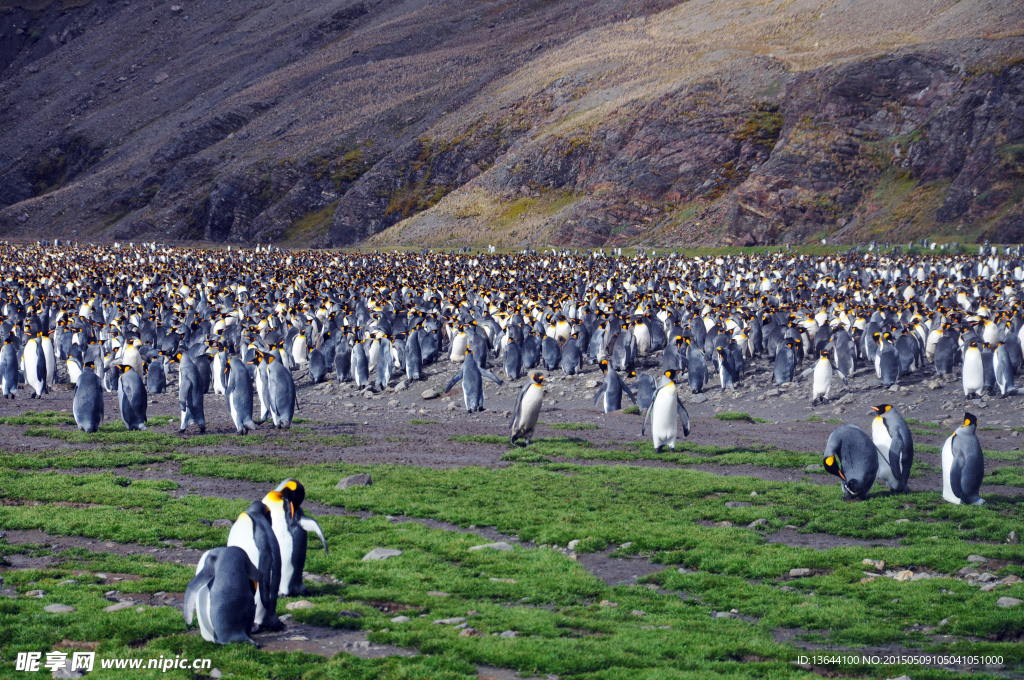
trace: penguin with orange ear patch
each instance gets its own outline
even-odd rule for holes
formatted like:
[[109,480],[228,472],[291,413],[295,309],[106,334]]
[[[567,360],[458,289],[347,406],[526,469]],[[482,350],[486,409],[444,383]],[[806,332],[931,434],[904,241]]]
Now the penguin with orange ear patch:
[[840,478],[844,494],[843,501],[864,500],[875,482],[878,471],[878,456],[876,446],[870,437],[856,426],[845,425],[836,429],[829,438],[823,456],[823,464],[827,472]]
[[305,565],[307,549],[307,532],[313,532],[318,536],[323,546],[325,553],[330,555],[324,534],[317,521],[304,515],[301,505],[305,496],[303,484],[294,479],[287,479],[264,497],[263,504],[270,510],[271,524],[279,545],[281,557],[281,578],[279,588],[279,596],[297,596],[310,594],[302,582],[302,576]]

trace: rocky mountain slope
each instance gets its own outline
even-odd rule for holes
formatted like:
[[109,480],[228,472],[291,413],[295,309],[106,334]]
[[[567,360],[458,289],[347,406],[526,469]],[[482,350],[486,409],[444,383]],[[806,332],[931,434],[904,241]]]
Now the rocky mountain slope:
[[612,244],[697,245],[909,238],[926,234],[1009,242],[1024,241],[1024,6],[1015,0],[710,0],[490,1],[425,3],[419,0],[173,2],[0,0],[0,234],[7,238],[145,239],[325,246]]

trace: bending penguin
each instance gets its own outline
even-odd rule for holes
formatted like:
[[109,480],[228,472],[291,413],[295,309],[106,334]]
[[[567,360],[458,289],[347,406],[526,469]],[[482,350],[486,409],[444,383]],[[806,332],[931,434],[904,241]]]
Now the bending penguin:
[[146,430],[148,396],[140,375],[132,366],[123,364],[116,367],[122,372],[118,384],[118,403],[122,420],[129,431],[138,430],[142,431]]
[[219,644],[244,642],[260,646],[248,636],[252,633],[256,608],[254,598],[261,575],[243,549],[233,546],[213,548],[203,554],[198,563],[195,577],[190,581],[185,590],[183,611],[185,622],[190,625],[196,613],[201,636],[206,640]]
[[316,520],[305,516],[301,506],[305,496],[303,484],[293,479],[287,479],[264,497],[263,504],[269,509],[272,527],[280,549],[281,561],[281,576],[278,593],[284,597],[310,594],[303,583],[302,576],[306,560],[307,546],[307,532],[314,532],[319,538],[327,556],[329,552],[324,534]]
[[824,467],[829,473],[840,478],[845,501],[864,500],[875,481],[879,466],[877,449],[871,439],[858,426],[844,425],[835,430],[829,438],[823,456]]
[[944,442],[941,453],[941,461],[943,476],[943,499],[954,504],[984,505],[985,501],[978,495],[984,475],[984,461],[981,446],[976,434],[977,418],[972,414],[965,412],[964,423]]
[[889,403],[871,407],[877,414],[872,423],[872,439],[877,449],[878,461],[877,479],[884,481],[892,492],[908,492],[908,482],[913,461],[913,440],[909,427],[900,414]]
[[238,434],[243,435],[255,429],[256,425],[253,421],[253,384],[242,360],[236,357],[231,359],[224,371],[227,375],[225,382],[225,395],[230,416]]
[[599,366],[606,377],[595,395],[594,405],[603,397],[603,413],[609,413],[621,409],[622,392],[625,392],[636,405],[636,399],[633,393],[612,367],[607,359],[602,359]]
[[230,530],[227,542],[228,546],[236,546],[244,550],[249,559],[256,565],[260,574],[257,592],[255,596],[255,614],[254,621],[257,627],[280,631],[285,626],[278,618],[276,612],[278,594],[281,580],[281,555],[278,541],[272,527],[270,510],[263,503],[256,501],[240,514]]
[[665,370],[651,406],[647,409],[642,426],[642,435],[644,435],[647,422],[651,420],[651,425],[653,442],[656,452],[660,453],[666,445],[674,452],[678,430],[677,417],[682,423],[684,436],[688,436],[690,432],[690,425],[688,413],[679,399],[676,385],[674,381],[677,370]]
[[530,445],[541,407],[544,393],[543,383],[545,376],[539,372],[535,372],[532,377],[531,381],[525,385],[518,395],[510,425],[512,432],[510,436],[510,444],[514,445],[517,438],[526,439],[526,446]]

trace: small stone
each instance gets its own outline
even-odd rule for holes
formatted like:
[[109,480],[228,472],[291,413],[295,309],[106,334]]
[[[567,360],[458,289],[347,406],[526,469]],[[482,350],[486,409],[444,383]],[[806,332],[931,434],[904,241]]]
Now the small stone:
[[170,11],[174,13],[178,13],[182,11],[182,7],[179,5],[173,5],[170,7]]
[[897,385],[892,385],[889,389],[890,392],[899,392],[901,388]]
[[361,474],[352,475],[342,479],[334,488],[342,490],[355,487],[361,487],[373,485],[371,475],[364,473],[359,473]]
[[400,401],[396,399],[393,399],[388,402],[388,407],[391,408],[395,408],[401,405]]
[[73,663],[71,658],[69,658],[64,661],[63,665],[55,668],[51,673],[51,677],[56,680],[77,680],[80,678],[84,677],[84,672],[80,670],[71,670]]
[[753,529],[767,524],[767,519],[763,518],[758,518],[749,524],[746,528]]
[[170,76],[165,72],[160,72],[153,78],[153,82],[157,84],[161,83],[167,80]]
[[730,501],[725,503],[725,507],[734,508],[751,507],[753,503],[747,502]]
[[635,616],[641,617],[646,616],[646,612],[639,610],[634,610],[630,613]]
[[696,394],[691,397],[691,402],[697,404],[701,404],[707,402],[708,398],[703,394]]
[[482,633],[477,629],[471,627],[467,627],[460,630],[459,637],[481,637]]
[[750,494],[751,497],[755,497],[759,495],[758,494],[756,491],[752,491]]
[[136,605],[132,600],[126,600],[109,606],[104,608],[103,611],[108,612],[114,612],[130,608]]
[[306,600],[301,600],[293,602],[286,604],[286,610],[291,611],[301,609],[310,609],[314,608],[314,604]]
[[771,389],[764,394],[764,396],[769,398],[778,396],[781,394],[781,390],[777,389]]
[[459,407],[458,403],[453,401],[446,406],[446,410],[450,411],[454,411],[458,409]]
[[400,556],[404,553],[400,550],[382,548],[376,548],[365,555],[362,559],[362,561],[377,561],[387,559],[387,558]]
[[78,584],[78,580],[66,580],[56,584],[59,586],[69,585],[73,585]]
[[228,519],[218,519],[213,521],[212,526],[215,528],[222,528],[231,527],[233,524],[232,520]]
[[422,399],[426,400],[430,400],[438,397],[439,393],[435,390],[424,390],[420,395]]
[[514,584],[518,582],[514,579],[506,578],[491,577],[489,580],[492,582],[510,583]]
[[993,574],[988,572],[984,572],[978,577],[978,581],[985,583],[999,579]]
[[626,550],[632,547],[634,543],[632,542],[627,542],[622,544],[619,548],[621,550]]
[[492,549],[500,551],[512,551],[515,549],[511,545],[505,542],[498,542],[494,543],[473,546],[468,549],[470,551],[476,551],[484,549]]
[[454,617],[452,618],[440,619],[432,621],[434,625],[451,625],[464,623],[467,620],[463,617]]
[[919,572],[912,577],[912,581],[924,580],[930,578],[929,574],[925,572]]
[[617,603],[608,601],[609,600],[602,600],[599,604],[599,606],[606,607],[614,608],[617,607]]
[[585,388],[590,389],[596,388],[598,384],[599,383],[595,380],[587,380],[585,383]]
[[983,584],[980,588],[980,592],[990,592],[994,590],[1002,584],[997,581],[988,582]]
[[571,551],[575,551],[576,548],[580,542],[579,538],[569,541],[567,545],[567,549]]
[[731,612],[712,612],[712,619],[719,619],[728,618],[733,619],[738,618],[738,614]]
[[788,573],[790,577],[804,577],[812,575],[812,570],[808,568],[792,568]]
[[1008,608],[1017,606],[1021,604],[1024,600],[1019,599],[1011,597],[1002,597],[997,600],[996,605],[1002,608]]
[[448,597],[450,594],[442,591],[427,591],[427,596],[438,597]]
[[75,612],[76,608],[72,606],[61,604],[53,604],[47,606],[43,608],[45,612],[54,613],[68,613]]
[[977,576],[979,573],[975,568],[971,567],[965,567],[960,569],[957,573],[962,576]]
[[407,381],[403,379],[393,388],[393,391],[396,392],[404,391],[408,385]]
[[891,678],[886,680],[911,680],[910,676],[906,675],[902,675],[895,678]]
[[217,668],[213,668],[210,672],[210,676],[215,680],[219,680],[219,678],[223,677],[223,672]]
[[971,563],[988,563],[989,560],[986,557],[974,554],[967,556],[967,561]]
[[714,524],[715,527],[731,528],[735,525],[730,521],[722,521]]
[[498,636],[501,638],[514,638],[518,637],[518,633],[516,631],[508,630],[503,632]]
[[1019,539],[1016,530],[1011,530],[1008,535],[1006,542],[1010,544],[1019,544]]
[[896,581],[902,582],[910,580],[914,577],[914,573],[908,570],[904,570],[897,573],[894,577]]
[[32,597],[41,598],[45,596],[45,590],[31,590],[26,592],[25,595],[27,597]]
[[899,523],[900,524],[904,523],[908,523],[911,521],[910,520],[906,518],[903,518],[895,520],[895,523]]
[[945,618],[939,622],[939,626],[944,626],[949,624],[950,620],[949,618]]
[[1021,581],[1021,579],[1015,575],[1011,574],[1001,579],[1001,583],[1009,585],[1010,584],[1017,583]]
[[198,522],[199,523],[205,526],[210,527],[212,526],[212,522],[210,520],[206,519],[199,519]]

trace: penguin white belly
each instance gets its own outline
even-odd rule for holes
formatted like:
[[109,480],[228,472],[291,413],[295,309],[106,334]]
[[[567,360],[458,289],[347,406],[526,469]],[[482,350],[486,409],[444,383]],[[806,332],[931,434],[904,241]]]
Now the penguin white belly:
[[827,396],[831,388],[832,372],[832,367],[829,359],[819,359],[815,366],[813,376],[812,398],[816,399]]
[[533,385],[528,389],[521,402],[519,416],[517,420],[515,429],[521,430],[528,424],[536,425],[543,398],[543,388]]
[[677,392],[674,384],[670,384],[658,391],[653,405],[652,422],[652,431],[653,443],[656,450],[667,444],[674,451],[677,435]]
[[76,362],[68,361],[66,365],[69,377],[69,383],[77,385],[78,380],[81,374],[81,370]]
[[466,349],[468,345],[468,336],[464,333],[460,333],[453,339],[451,348],[450,357],[451,362],[456,363],[462,362],[464,359]]
[[[254,527],[252,521],[247,514],[242,513],[231,527],[226,545],[241,547],[255,566],[259,569],[260,559],[260,552],[253,539]],[[259,590],[257,585],[257,591],[254,597],[256,606],[255,622],[260,625],[264,619],[266,612],[261,600]]]
[[889,452],[892,440],[882,417],[877,417],[873,420],[872,427],[872,438],[877,450],[878,460],[878,471],[876,476],[876,480],[881,480],[885,482],[890,489],[895,489],[900,485],[889,463]]
[[984,370],[980,351],[975,348],[969,348],[965,353],[962,369],[962,379],[965,396],[972,394],[980,394],[984,386]]
[[874,361],[876,372],[876,376],[881,380],[881,351],[876,351]]
[[933,362],[934,360],[935,352],[938,340],[941,338],[941,331],[936,330],[929,334],[925,347],[925,357],[928,362]]
[[571,337],[571,326],[566,322],[560,320],[555,327],[554,339],[564,341]]
[[279,590],[279,596],[287,596],[289,587],[294,571],[294,566],[292,561],[293,539],[288,529],[287,521],[282,503],[269,505],[272,519],[272,528],[280,548],[282,568]]
[[953,462],[952,441],[953,435],[944,442],[941,453],[941,462],[943,478],[943,499],[954,504],[960,504],[961,500],[953,492],[950,480],[950,474]]
[[651,344],[651,339],[649,331],[644,324],[639,324],[632,330],[637,343],[637,351],[641,354],[645,355],[649,352]]

